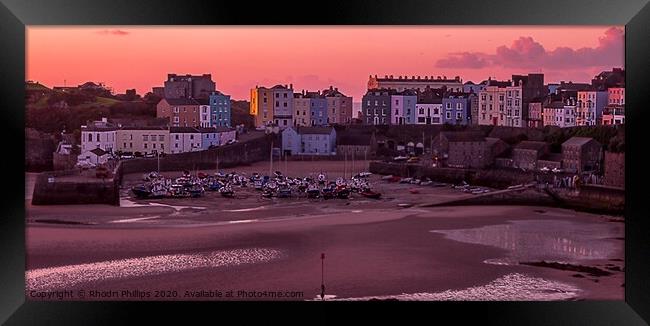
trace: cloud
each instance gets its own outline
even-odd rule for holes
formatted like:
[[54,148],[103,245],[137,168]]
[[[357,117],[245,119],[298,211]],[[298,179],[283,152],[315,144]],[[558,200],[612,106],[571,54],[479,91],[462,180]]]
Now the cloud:
[[437,67],[454,68],[472,68],[476,69],[485,67],[490,65],[489,56],[481,53],[460,52],[458,53],[451,53],[445,58],[438,60],[436,64]]
[[559,47],[549,51],[540,43],[536,41],[531,37],[521,37],[513,41],[510,46],[504,45],[497,47],[494,54],[489,54],[481,52],[472,52],[450,53],[444,58],[438,60],[435,66],[443,68],[483,68],[489,66],[499,66],[509,68],[524,68],[571,69],[604,66],[622,66],[624,62],[624,31],[620,28],[612,27],[605,31],[604,35],[600,37],[598,47],[586,47],[575,49],[568,47]]
[[104,30],[98,31],[95,33],[102,35],[107,35],[124,36],[130,34],[130,32],[125,31],[117,29],[112,29],[114,30]]

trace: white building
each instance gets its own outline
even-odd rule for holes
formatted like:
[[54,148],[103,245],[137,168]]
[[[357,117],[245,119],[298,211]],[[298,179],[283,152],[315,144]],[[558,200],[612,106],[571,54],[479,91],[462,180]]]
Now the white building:
[[334,128],[328,127],[291,127],[283,130],[282,135],[282,149],[285,154],[294,155],[332,155],[336,154],[336,132]]
[[204,127],[206,128],[211,126],[211,109],[208,100],[199,100],[200,105],[199,106],[199,125],[200,127]]
[[200,130],[196,128],[190,127],[170,127],[169,133],[170,137],[170,143],[169,149],[172,154],[177,153],[189,152],[198,151],[202,150],[202,135]]
[[[80,155],[78,155],[78,160],[92,160],[92,158],[97,156],[90,152],[98,148],[108,153],[113,153],[116,149],[116,132],[118,128],[113,126],[108,123],[106,118],[102,118],[102,121],[96,121],[90,124],[81,126],[81,142]],[[92,163],[97,163],[96,161]]]

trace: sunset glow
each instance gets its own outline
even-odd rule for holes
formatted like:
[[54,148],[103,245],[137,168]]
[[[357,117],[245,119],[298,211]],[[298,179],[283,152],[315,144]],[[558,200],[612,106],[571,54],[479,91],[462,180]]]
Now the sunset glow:
[[189,27],[140,27],[118,26],[62,27],[27,27],[27,80],[34,80],[49,86],[77,85],[87,81],[103,82],[117,93],[134,87],[140,95],[150,91],[152,87],[161,86],[168,73],[189,74],[211,73],[218,89],[236,99],[248,99],[250,87],[293,83],[295,91],[325,89],[332,84],[358,102],[365,91],[369,75],[408,75],[459,76],[465,81],[479,82],[488,78],[509,79],[512,74],[545,73],[545,82],[573,81],[588,82],[598,72],[624,66],[624,36],[622,27],[588,26],[529,27],[525,26],[468,26],[322,27],[297,26],[287,27],[229,27],[211,26]]

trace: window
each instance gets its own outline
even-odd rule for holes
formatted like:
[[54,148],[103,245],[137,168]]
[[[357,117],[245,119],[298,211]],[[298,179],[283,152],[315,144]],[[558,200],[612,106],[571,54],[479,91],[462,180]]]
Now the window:
[[461,120],[462,118],[462,112],[457,112],[456,114],[456,118],[457,120]]
[[175,148],[178,148],[178,145],[180,144],[176,143],[175,144]]
[[451,103],[449,102],[446,103],[446,108],[449,109],[451,109]]
[[456,110],[461,110],[463,107],[462,103],[457,103],[456,108],[458,109]]
[[88,141],[91,142],[92,142],[92,135],[90,132],[88,135]]
[[164,141],[164,135],[159,135],[158,137],[159,141]]
[[132,148],[133,148],[133,143],[129,143],[129,147]]
[[147,135],[143,135],[143,141],[148,141],[149,140],[149,136]]
[[176,141],[177,140],[179,140],[179,136],[177,133],[175,136]]
[[191,141],[192,140],[194,139],[194,135],[192,133],[190,136]]
[[279,98],[279,93],[275,93],[275,97],[278,98]]
[[446,119],[451,119],[451,112],[447,111],[446,114]]

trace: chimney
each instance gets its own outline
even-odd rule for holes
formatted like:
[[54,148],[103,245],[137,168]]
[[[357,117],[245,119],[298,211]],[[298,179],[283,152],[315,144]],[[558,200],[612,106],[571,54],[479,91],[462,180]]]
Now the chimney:
[[304,97],[305,93],[305,91],[303,88],[302,90],[302,94]]
[[386,74],[384,78],[387,79],[388,77]]
[[288,88],[293,89],[293,85],[291,82],[289,85],[290,87]]
[[333,88],[333,86],[331,84],[329,88],[331,91]]
[[338,88],[334,88],[334,90],[338,92]]
[[390,78],[393,79],[393,75],[390,75]]

